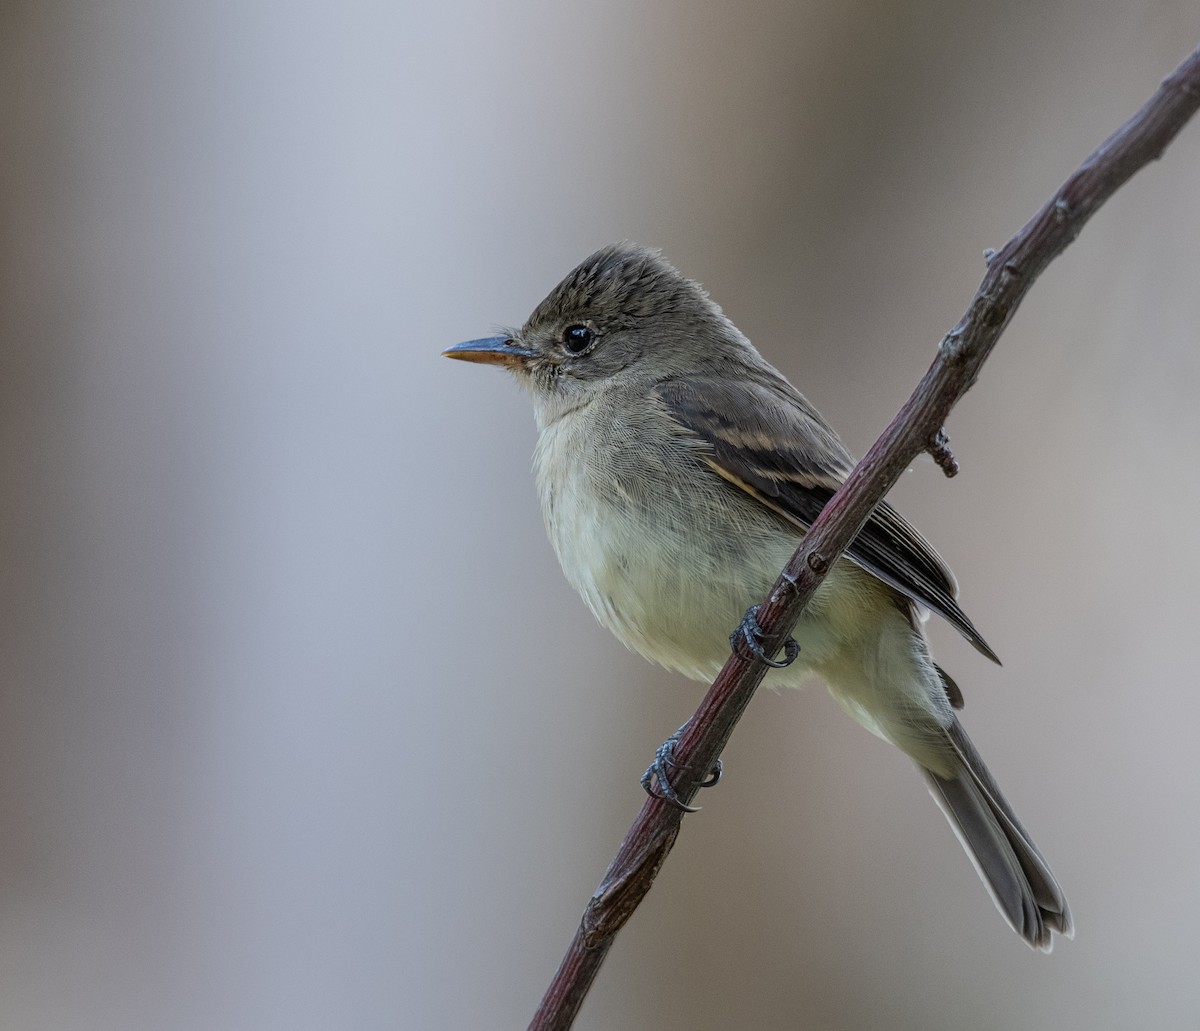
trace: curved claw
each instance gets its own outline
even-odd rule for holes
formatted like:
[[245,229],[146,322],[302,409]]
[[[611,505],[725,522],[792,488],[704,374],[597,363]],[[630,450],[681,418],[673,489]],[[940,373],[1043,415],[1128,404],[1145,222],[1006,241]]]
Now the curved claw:
[[723,774],[723,760],[718,758],[715,765],[709,773],[707,778],[699,784],[699,788],[705,788],[715,786],[720,780]]
[[800,652],[800,647],[793,637],[789,636],[783,644],[785,656],[782,660],[774,660],[765,653],[761,643],[763,631],[757,620],[757,614],[760,607],[756,604],[748,610],[740,624],[730,636],[730,645],[734,652],[746,657],[744,649],[767,666],[778,669],[787,667],[795,661]]
[[[674,761],[674,751],[683,729],[682,727],[661,744],[656,751],[654,760],[644,773],[640,782],[643,788],[648,794],[665,802],[685,813],[696,813],[700,808],[684,803],[672,785],[667,770],[668,766],[678,769],[683,768]],[[715,785],[720,779],[723,772],[723,762],[719,760],[699,787],[703,788]]]

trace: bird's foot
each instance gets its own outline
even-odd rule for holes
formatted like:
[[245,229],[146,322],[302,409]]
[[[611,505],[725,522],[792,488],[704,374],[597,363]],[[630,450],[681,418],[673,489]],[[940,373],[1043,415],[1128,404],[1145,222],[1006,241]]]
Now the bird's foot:
[[[675,761],[674,752],[686,724],[660,745],[656,751],[654,760],[641,779],[641,785],[648,794],[665,802],[686,813],[696,812],[699,808],[684,803],[670,782],[667,766],[677,770],[683,768]],[[698,787],[704,788],[713,786],[720,780],[723,770],[723,763],[718,759],[708,776]]]
[[793,663],[800,653],[800,647],[793,637],[789,636],[783,644],[785,655],[783,660],[774,660],[766,654],[761,642],[763,631],[757,620],[759,605],[750,608],[737,628],[730,636],[730,644],[733,651],[745,658],[747,650],[752,657],[756,658],[771,668],[785,668]]

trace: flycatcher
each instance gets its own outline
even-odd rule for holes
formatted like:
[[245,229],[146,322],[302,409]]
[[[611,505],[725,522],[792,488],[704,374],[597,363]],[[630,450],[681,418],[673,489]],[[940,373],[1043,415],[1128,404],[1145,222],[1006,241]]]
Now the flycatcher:
[[[808,527],[854,466],[848,451],[815,408],[766,361],[697,283],[684,277],[656,252],[623,242],[599,250],[577,267],[540,303],[520,330],[447,349],[447,357],[504,366],[529,390],[539,431],[535,454],[536,479],[547,530],[565,575],[595,615],[623,644],[655,662],[699,681],[711,681],[729,656],[729,633],[770,587]],[[773,686],[797,686],[811,673],[821,677],[848,715],[913,758],[1007,921],[1032,947],[1049,952],[1055,933],[1074,934],[1068,905],[1050,869],[1011,809],[956,717],[960,691],[932,660],[922,624],[923,608],[943,616],[985,656],[997,658],[956,602],[957,585],[949,568],[924,538],[885,501],[831,571],[803,613],[793,635],[800,648],[797,662],[766,674]]]

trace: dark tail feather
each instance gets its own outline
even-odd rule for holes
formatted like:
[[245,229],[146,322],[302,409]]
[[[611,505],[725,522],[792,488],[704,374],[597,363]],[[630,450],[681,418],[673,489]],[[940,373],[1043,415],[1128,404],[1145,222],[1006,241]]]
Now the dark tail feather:
[[962,763],[957,777],[948,781],[922,768],[932,794],[948,818],[1005,919],[1029,945],[1041,951],[1051,951],[1054,931],[1070,938],[1074,932],[1069,906],[1049,867],[1014,814],[957,719],[947,732]]

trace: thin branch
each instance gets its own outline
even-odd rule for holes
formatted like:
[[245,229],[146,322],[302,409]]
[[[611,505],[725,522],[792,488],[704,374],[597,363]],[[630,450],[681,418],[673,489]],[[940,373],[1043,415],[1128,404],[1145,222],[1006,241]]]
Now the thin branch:
[[[1078,168],[1051,199],[999,253],[989,256],[989,268],[965,315],[940,343],[937,357],[906,404],[819,515],[757,613],[767,655],[779,650],[821,581],[901,474],[921,452],[929,449],[948,476],[957,468],[944,436],[943,424],[954,405],[976,381],[980,368],[1031,286],[1046,266],[1072,242],[1091,215],[1137,171],[1160,155],[1200,105],[1200,53],[1198,49],[1163,83],[1153,97]],[[578,930],[530,1025],[531,1031],[570,1028],[615,936],[647,892],[678,835],[683,813],[653,796],[646,801],[584,913]],[[674,754],[681,771],[674,787],[684,802],[690,802],[717,760],[767,669],[762,663],[735,653],[730,657],[680,737]]]

